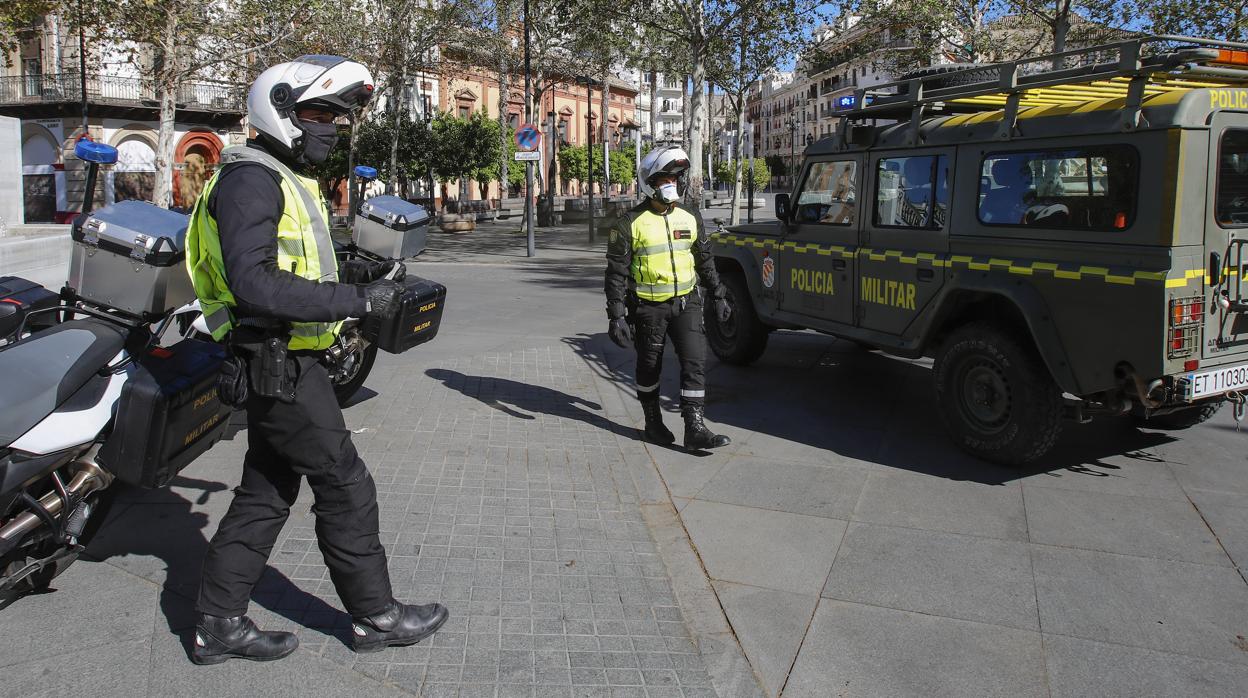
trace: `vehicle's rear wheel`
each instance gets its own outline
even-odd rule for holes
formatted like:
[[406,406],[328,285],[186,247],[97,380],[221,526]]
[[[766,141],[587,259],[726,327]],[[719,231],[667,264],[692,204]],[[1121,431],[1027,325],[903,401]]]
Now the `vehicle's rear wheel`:
[[1017,466],[1033,461],[1042,456],[1053,446],[1061,428],[1062,402],[1061,393],[1034,348],[989,324],[973,323],[956,330],[942,346],[936,358],[934,373],[936,391],[942,419],[948,432],[960,447],[981,458],[1004,465]]
[[1202,423],[1213,417],[1223,405],[1224,401],[1218,400],[1197,405],[1165,414],[1146,418],[1139,416],[1134,417],[1136,424],[1141,427],[1165,430],[1181,430],[1193,427]]
[[753,305],[747,282],[740,273],[730,272],[722,275],[721,279],[727,290],[727,300],[733,310],[726,321],[721,322],[717,316],[714,302],[707,303],[705,309],[705,320],[708,342],[712,350],[721,361],[731,364],[746,365],[758,359],[765,350],[769,333],[768,329],[758,317]]

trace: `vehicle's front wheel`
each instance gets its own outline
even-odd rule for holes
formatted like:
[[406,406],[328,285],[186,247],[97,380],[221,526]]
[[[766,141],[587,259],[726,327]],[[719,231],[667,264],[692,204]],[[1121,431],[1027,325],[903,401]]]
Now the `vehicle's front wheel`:
[[943,422],[947,430],[960,447],[981,458],[1004,465],[1015,466],[1031,462],[1044,455],[1054,444],[1061,428],[1062,404],[1061,392],[1034,349],[990,324],[973,323],[958,329],[945,342],[936,357],[934,372],[936,392]]
[[767,328],[758,317],[753,305],[747,282],[740,273],[728,272],[720,277],[727,290],[727,301],[733,310],[726,321],[719,321],[713,301],[706,304],[705,315],[708,342],[712,350],[721,361],[731,364],[746,365],[758,359],[766,348],[769,333]]
[[1145,418],[1141,416],[1134,417],[1137,426],[1154,429],[1169,430],[1181,430],[1193,427],[1202,423],[1213,417],[1224,404],[1222,400],[1215,400],[1161,415]]

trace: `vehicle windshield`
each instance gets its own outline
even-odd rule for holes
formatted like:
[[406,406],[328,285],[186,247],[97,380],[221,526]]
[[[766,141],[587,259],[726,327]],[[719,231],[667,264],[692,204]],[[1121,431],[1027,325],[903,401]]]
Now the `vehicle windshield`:
[[1215,209],[1217,222],[1224,227],[1241,227],[1248,226],[1248,130],[1229,130],[1223,134],[1220,151]]

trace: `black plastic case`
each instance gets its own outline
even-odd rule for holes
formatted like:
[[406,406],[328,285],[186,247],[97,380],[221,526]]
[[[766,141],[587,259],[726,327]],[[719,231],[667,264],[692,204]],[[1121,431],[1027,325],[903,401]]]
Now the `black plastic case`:
[[170,347],[154,349],[138,358],[118,401],[115,426],[98,452],[98,461],[125,483],[147,488],[162,487],[224,435],[232,410],[220,402],[217,391],[217,378],[225,356],[224,347],[215,343],[185,339]]
[[[0,339],[7,337],[17,331],[22,324],[22,320],[32,311],[57,307],[60,303],[59,295],[39,285],[19,277],[9,276],[0,276]],[[55,313],[39,313],[26,324],[27,330],[44,328],[56,323]]]
[[447,289],[442,284],[418,277],[409,276],[404,281],[405,288],[399,312],[390,321],[383,323],[366,322],[366,335],[383,351],[398,354],[431,340],[435,337],[438,331],[443,312]]

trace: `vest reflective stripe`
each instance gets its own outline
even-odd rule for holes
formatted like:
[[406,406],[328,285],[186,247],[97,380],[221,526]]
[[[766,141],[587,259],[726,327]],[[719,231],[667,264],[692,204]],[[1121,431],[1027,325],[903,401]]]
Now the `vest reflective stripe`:
[[[678,206],[665,216],[648,209],[633,219],[631,226],[632,246],[633,252],[631,270],[637,296],[644,300],[660,302],[690,293],[698,282],[692,250],[698,231],[697,221],[693,215]],[[675,231],[687,231],[688,237],[674,238]]]
[[[328,216],[319,196],[319,189],[315,180],[297,175],[277,159],[253,148],[233,147],[221,152],[222,167],[208,182],[196,203],[187,236],[187,261],[195,288],[214,338],[220,340],[234,326],[228,310],[236,305],[225,275],[216,222],[207,212],[206,203],[219,175],[229,163],[244,161],[256,162],[280,173],[284,207],[277,229],[277,261],[279,268],[313,281],[337,281],[337,263],[327,223]],[[289,349],[323,349],[332,345],[341,326],[341,322],[290,323]]]
[[[664,253],[668,251],[668,245],[664,243],[643,248],[634,252],[635,255],[647,256]],[[686,240],[672,241],[672,249],[678,252],[692,249],[692,241]]]

